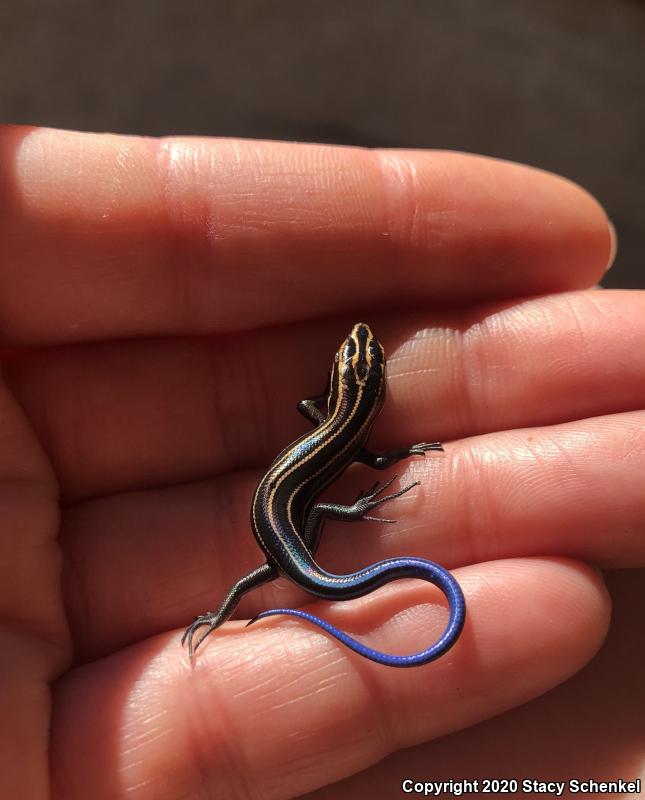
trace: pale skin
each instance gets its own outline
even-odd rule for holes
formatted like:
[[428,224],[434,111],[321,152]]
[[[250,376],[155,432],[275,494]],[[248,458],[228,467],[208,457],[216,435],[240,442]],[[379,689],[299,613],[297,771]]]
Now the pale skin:
[[[4,360],[0,413],[0,636],[0,797],[117,798],[297,797],[318,790],[318,798],[399,797],[401,779],[580,774],[634,777],[642,766],[642,693],[630,684],[642,658],[642,574],[628,568],[645,564],[645,295],[595,289],[612,257],[612,237],[605,212],[592,197],[569,181],[523,166],[463,154],[416,151],[383,151],[216,139],[152,140],[9,127],[1,128],[0,323]],[[315,601],[282,581],[246,596],[235,620],[208,638],[191,667],[179,638],[193,616],[215,606],[236,579],[261,562],[248,522],[252,488],[277,452],[306,428],[294,405],[322,389],[333,353],[353,322],[370,322],[389,355],[389,396],[372,440],[374,450],[439,438],[447,453],[400,464],[400,485],[419,479],[421,486],[386,507],[398,524],[330,525],[318,555],[322,565],[344,572],[396,554],[428,557],[454,569],[467,597],[468,619],[461,640],[445,658],[424,668],[400,671],[369,663],[300,621],[275,618],[245,630],[244,620],[274,605],[304,605],[387,653],[416,651],[436,638],[447,614],[436,591],[419,581],[396,583],[368,598],[332,605]],[[368,468],[356,466],[329,495],[347,500],[375,480]],[[592,566],[624,568],[609,581],[618,603],[609,641],[596,659],[609,627],[610,599],[601,576]]]

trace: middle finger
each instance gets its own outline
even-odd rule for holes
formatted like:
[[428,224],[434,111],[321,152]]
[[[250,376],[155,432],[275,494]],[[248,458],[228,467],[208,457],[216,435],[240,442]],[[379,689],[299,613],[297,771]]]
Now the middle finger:
[[[268,464],[281,448],[307,428],[295,410],[296,401],[321,391],[336,346],[346,333],[348,320],[334,320],[306,326],[288,326],[215,339],[139,341],[64,347],[35,353],[5,366],[5,376],[31,420],[57,468],[64,500],[68,502],[97,495],[169,485]],[[574,419],[645,408],[645,294],[625,291],[585,291],[533,299],[502,307],[430,319],[427,315],[379,316],[371,320],[388,353],[388,400],[373,439],[375,449],[431,439],[449,440],[497,430],[559,423]]]

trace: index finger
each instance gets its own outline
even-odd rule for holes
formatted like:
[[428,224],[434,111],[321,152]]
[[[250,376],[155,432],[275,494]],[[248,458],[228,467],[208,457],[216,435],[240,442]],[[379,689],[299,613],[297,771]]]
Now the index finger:
[[41,129],[0,127],[0,194],[4,199],[0,228],[0,319],[5,343],[30,344],[118,337],[218,332],[377,308],[414,307],[582,288],[597,283],[612,256],[612,235],[604,211],[588,193],[569,181],[529,167],[455,152],[379,150],[247,140],[181,138],[153,139]]

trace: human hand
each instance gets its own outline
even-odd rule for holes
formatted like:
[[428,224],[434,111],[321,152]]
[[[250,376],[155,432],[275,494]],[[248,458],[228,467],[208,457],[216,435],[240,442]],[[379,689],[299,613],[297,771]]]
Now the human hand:
[[[599,576],[575,558],[621,567],[642,562],[643,379],[641,294],[592,290],[610,257],[610,233],[604,213],[588,195],[566,181],[524,167],[460,154],[364,150],[224,140],[149,140],[9,128],[2,131],[3,247],[0,299],[5,347],[29,346],[29,353],[6,353],[3,428],[2,600],[4,611],[2,737],[4,796],[45,797],[51,772],[53,798],[232,796],[292,797],[350,776],[395,751],[480,721],[546,691],[579,669],[601,644],[608,622],[608,599]],[[208,639],[192,668],[178,641],[191,616],[215,605],[236,578],[262,561],[247,521],[252,487],[275,454],[303,429],[294,404],[320,387],[337,343],[359,317],[373,324],[389,356],[389,399],[374,436],[374,447],[438,438],[448,442],[446,458],[411,460],[405,470],[423,485],[397,503],[398,526],[326,531],[319,561],[343,572],[392,555],[420,555],[455,569],[469,602],[467,628],[450,655],[428,667],[401,672],[367,663],[318,631],[288,619],[249,628],[233,622]],[[446,618],[431,587],[416,582],[392,585],[376,595],[341,604],[310,604],[320,614],[386,652],[409,652],[432,641]],[[276,583],[246,598],[240,615],[311,599]],[[341,489],[353,497],[361,477],[356,469]],[[47,689],[54,691],[51,732]]]

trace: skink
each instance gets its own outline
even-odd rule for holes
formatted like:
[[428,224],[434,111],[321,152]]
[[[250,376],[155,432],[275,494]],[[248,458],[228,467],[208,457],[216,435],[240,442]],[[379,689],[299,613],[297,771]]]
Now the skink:
[[[262,612],[248,623],[277,614],[293,615],[315,624],[362,656],[381,664],[397,667],[411,667],[429,663],[446,653],[459,638],[465,619],[465,602],[459,584],[448,571],[436,563],[416,557],[389,558],[350,574],[335,574],[322,569],[314,559],[325,520],[357,521],[378,519],[368,513],[386,502],[402,495],[419,483],[413,483],[390,494],[383,494],[397,476],[360,494],[352,505],[315,502],[319,495],[354,462],[361,462],[377,469],[384,469],[402,459],[442,448],[438,442],[417,444],[385,453],[372,453],[364,446],[384,402],[386,386],[384,349],[366,323],[356,323],[335,356],[327,389],[323,394],[299,402],[298,410],[316,426],[314,430],[300,437],[278,455],[258,485],[252,501],[251,522],[254,534],[266,557],[266,562],[236,582],[217,611],[198,616],[184,632],[182,643],[188,642],[190,658],[207,636],[229,618],[245,592],[283,575],[311,594],[329,600],[346,600],[362,596],[391,581],[403,578],[420,578],[435,584],[446,596],[450,609],[449,621],[441,637],[428,648],[409,655],[390,655],[370,648],[320,618],[299,609],[280,608]],[[196,632],[205,627],[206,631],[193,643]]]

